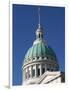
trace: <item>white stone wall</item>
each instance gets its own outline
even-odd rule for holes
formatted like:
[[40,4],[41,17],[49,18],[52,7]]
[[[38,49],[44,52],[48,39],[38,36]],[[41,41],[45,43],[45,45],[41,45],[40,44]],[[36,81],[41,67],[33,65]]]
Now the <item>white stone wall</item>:
[[[57,63],[55,62],[55,60],[51,60],[56,58],[53,58],[51,56],[48,56],[43,58],[42,57],[39,57],[37,61],[37,57],[34,57],[35,59],[31,58],[31,61],[28,61],[27,63],[24,63],[24,65],[23,65],[23,82],[30,82],[30,81],[33,81],[32,83],[36,83],[37,82],[37,79],[40,80],[40,77],[42,77],[44,73],[47,73],[48,70],[50,73],[51,71],[53,72],[56,71]],[[33,76],[33,68],[35,70],[35,75]],[[43,68],[45,68],[45,70],[43,74]],[[39,72],[40,74],[38,75],[38,69],[39,69]],[[52,58],[52,59],[51,59]],[[33,59],[33,60],[32,59]]]

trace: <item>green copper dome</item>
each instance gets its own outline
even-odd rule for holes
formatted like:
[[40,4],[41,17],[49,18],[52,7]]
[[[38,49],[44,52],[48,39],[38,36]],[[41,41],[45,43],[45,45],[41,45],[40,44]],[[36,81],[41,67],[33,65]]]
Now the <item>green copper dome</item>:
[[53,50],[51,50],[53,49],[43,43],[42,42],[40,43],[35,44],[30,48],[29,49],[26,55],[25,56],[25,60],[27,60],[31,58],[38,57],[46,57],[47,55],[54,56],[55,58],[55,54]]
[[[24,62],[28,61],[32,58],[38,57],[44,57],[49,56],[56,57],[55,53],[54,52],[51,47],[49,47],[46,43],[43,38],[43,29],[40,27],[39,26],[36,32],[36,39],[33,44],[32,47],[30,47],[25,56],[24,61]],[[32,60],[33,60],[34,59],[32,59]]]

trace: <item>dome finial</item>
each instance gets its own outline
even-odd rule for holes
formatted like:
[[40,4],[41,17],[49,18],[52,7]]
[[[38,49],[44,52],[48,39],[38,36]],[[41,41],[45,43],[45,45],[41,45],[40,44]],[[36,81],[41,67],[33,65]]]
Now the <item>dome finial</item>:
[[38,27],[36,33],[36,38],[39,39],[43,39],[43,28],[41,27],[40,20],[40,7],[38,7]]
[[40,29],[40,7],[38,7],[38,18],[39,20],[38,25]]

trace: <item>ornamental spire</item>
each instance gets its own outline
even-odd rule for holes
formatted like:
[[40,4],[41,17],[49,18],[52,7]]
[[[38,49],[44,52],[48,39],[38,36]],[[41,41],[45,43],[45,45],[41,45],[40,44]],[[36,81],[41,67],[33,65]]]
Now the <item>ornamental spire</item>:
[[36,38],[39,39],[43,39],[43,28],[41,27],[40,20],[40,7],[38,7],[38,27],[36,31]]
[[39,22],[38,23],[40,29],[40,7],[38,7],[38,16]]

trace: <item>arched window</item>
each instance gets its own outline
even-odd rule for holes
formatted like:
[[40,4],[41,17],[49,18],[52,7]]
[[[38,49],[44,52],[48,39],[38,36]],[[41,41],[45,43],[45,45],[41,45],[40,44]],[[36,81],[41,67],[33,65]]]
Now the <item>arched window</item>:
[[40,35],[39,33],[39,37],[40,39]]

